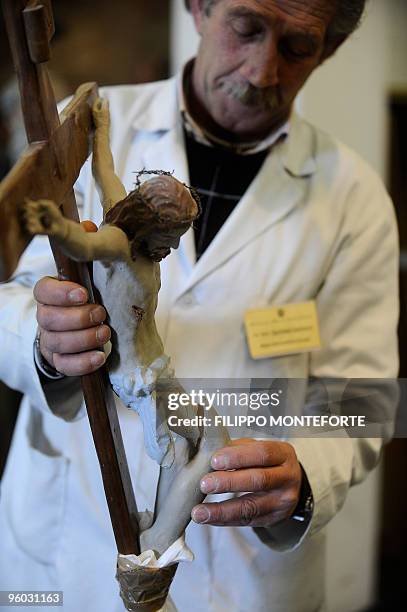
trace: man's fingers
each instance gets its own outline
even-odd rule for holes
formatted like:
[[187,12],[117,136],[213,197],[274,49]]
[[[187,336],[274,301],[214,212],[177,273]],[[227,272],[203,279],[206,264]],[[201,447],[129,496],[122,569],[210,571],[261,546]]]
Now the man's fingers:
[[56,370],[67,376],[82,376],[93,372],[105,363],[106,357],[102,351],[89,351],[81,354],[71,355],[67,354],[63,355],[56,353],[53,354],[53,364]]
[[88,300],[88,295],[87,290],[76,283],[69,281],[62,281],[49,277],[45,277],[38,281],[34,288],[34,296],[37,302],[47,305],[56,306],[71,306],[85,304]]
[[206,475],[201,479],[200,486],[202,492],[207,494],[212,493],[239,492],[247,491],[256,492],[264,492],[279,487],[287,482],[287,470],[283,467],[278,467],[264,469],[260,468],[244,469],[232,471],[226,471],[214,472]]
[[[88,304],[88,293],[86,289],[78,284],[68,281],[62,281],[49,277],[44,277],[34,287],[34,296],[37,301],[37,319],[40,331],[40,350],[45,359],[58,371],[67,376],[75,376],[88,374],[94,371],[104,364],[106,360],[105,353],[100,349],[110,340],[111,332],[109,327],[103,324],[106,318],[106,311],[102,306],[94,304]],[[89,232],[94,230],[90,225],[84,229]]]
[[98,326],[87,329],[75,331],[55,332],[50,332],[46,330],[41,330],[40,343],[41,350],[45,349],[53,354],[57,353],[62,354],[73,354],[80,353],[98,348],[102,346],[109,340],[111,335],[110,328],[105,325]]
[[250,443],[236,444],[231,445],[217,451],[214,454],[211,461],[212,469],[219,470],[237,469],[247,467],[263,467],[280,465],[285,462],[288,456],[287,444],[275,441],[254,441]]
[[102,306],[93,304],[88,304],[72,307],[60,308],[62,307],[38,304],[37,311],[37,322],[42,329],[50,331],[64,331],[84,329],[98,325],[106,320],[106,311]]
[[257,441],[253,438],[239,438],[237,439],[232,439],[229,444],[231,446],[239,446],[243,444],[251,444]]
[[285,518],[291,514],[295,507],[296,501],[294,497],[288,494],[285,498],[280,490],[273,493],[266,494],[252,493],[218,503],[208,503],[197,505],[192,511],[191,515],[193,520],[198,523],[215,525],[220,526],[265,526],[273,524]]
[[53,357],[53,353],[45,348],[46,347],[41,346],[41,340],[40,342],[40,350],[42,355],[50,365],[51,365],[55,368]]

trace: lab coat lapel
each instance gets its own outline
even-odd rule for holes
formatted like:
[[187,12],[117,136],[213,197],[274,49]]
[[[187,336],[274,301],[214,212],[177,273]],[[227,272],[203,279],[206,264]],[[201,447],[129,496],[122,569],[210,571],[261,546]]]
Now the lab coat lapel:
[[290,213],[305,197],[308,182],[307,177],[313,173],[316,167],[313,152],[314,146],[312,132],[307,124],[293,116],[289,138],[275,145],[259,172],[237,206],[200,259],[193,268],[183,284],[179,295],[189,290],[208,275],[214,272],[227,261],[241,251],[247,244]]

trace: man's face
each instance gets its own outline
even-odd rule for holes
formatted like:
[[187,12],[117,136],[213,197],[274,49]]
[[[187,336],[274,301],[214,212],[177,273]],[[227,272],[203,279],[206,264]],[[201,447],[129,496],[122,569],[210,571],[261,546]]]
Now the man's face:
[[202,113],[207,115],[206,119],[242,140],[260,139],[284,121],[298,92],[311,73],[324,59],[326,30],[332,18],[336,3],[328,0],[218,0],[206,16],[201,0],[191,0],[191,7],[197,29],[201,35],[201,42],[193,73],[193,91]]

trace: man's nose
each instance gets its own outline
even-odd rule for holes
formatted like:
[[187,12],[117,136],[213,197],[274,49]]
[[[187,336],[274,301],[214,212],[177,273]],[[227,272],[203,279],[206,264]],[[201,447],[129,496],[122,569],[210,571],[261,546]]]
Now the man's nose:
[[278,71],[278,48],[274,37],[268,36],[261,44],[255,45],[250,49],[250,53],[242,67],[241,71],[245,79],[253,86],[259,88],[264,88],[277,85],[279,80]]

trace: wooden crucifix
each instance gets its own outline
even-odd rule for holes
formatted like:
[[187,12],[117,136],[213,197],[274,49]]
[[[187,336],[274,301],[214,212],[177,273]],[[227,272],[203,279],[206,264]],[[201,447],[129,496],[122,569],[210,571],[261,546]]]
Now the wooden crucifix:
[[[29,146],[15,166],[0,185],[0,280],[7,280],[13,273],[20,257],[32,238],[20,223],[21,207],[26,199],[48,198],[59,204],[65,217],[78,222],[79,218],[72,187],[89,153],[89,140],[93,129],[91,107],[97,95],[96,83],[83,84],[78,90],[69,105],[59,117],[46,66],[50,56],[50,41],[54,32],[51,0],[1,0],[15,69],[18,76],[22,109]],[[140,554],[137,511],[117,414],[106,369],[102,368],[96,372],[82,377],[82,386],[94,441],[100,465],[106,497],[118,551],[122,554]],[[71,280],[86,287],[93,303],[93,289],[86,264],[79,264],[68,259],[51,238],[51,245],[60,279]]]

